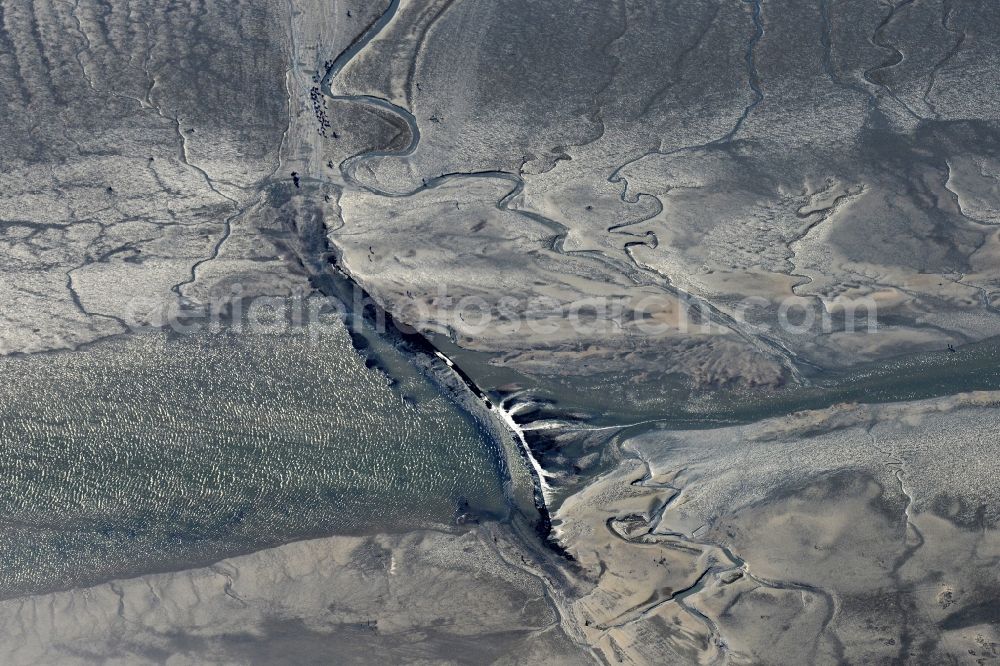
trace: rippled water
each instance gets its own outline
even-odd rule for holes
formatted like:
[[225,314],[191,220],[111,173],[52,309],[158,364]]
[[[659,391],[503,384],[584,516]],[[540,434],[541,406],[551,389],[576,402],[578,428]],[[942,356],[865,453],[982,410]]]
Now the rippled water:
[[395,386],[379,371],[367,368],[340,324],[327,324],[315,341],[304,335],[196,334],[181,336],[150,333],[104,342],[82,351],[0,359],[0,592],[1,596],[73,586],[152,570],[183,567],[305,536],[450,522],[467,507],[499,512],[505,507],[497,443],[415,371]]

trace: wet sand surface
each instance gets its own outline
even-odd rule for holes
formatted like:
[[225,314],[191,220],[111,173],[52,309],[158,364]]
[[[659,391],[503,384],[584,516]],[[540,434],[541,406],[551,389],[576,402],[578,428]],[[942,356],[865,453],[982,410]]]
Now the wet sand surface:
[[218,562],[207,568],[144,576],[89,588],[0,602],[0,632],[20,639],[0,644],[3,663],[244,664],[413,663],[417,664],[528,663],[579,664],[579,648],[564,635],[542,582],[505,558],[513,556],[509,545],[499,545],[489,530],[475,529],[457,534],[423,531],[367,537],[336,537],[300,542]]
[[[288,661],[511,663],[988,663],[997,659],[997,355],[1000,248],[999,14],[987,3],[960,1],[766,0],[704,2],[421,0],[122,5],[0,2],[0,84],[10,109],[0,165],[0,340],[7,525],[0,644],[10,663],[281,663]],[[164,338],[172,309],[295,295],[372,301],[353,336],[338,333],[319,351],[279,337]],[[471,299],[493,319],[485,328],[461,305]],[[113,338],[139,325],[155,332]]]

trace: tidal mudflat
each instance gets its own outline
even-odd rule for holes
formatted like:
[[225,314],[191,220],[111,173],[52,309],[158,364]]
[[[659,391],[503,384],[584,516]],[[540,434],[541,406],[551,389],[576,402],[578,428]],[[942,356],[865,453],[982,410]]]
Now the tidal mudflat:
[[[999,655],[996,470],[1000,312],[1000,12],[976,0],[710,0],[695,2],[620,0],[221,0],[214,2],[0,0],[0,91],[9,111],[0,134],[0,560],[0,659],[16,663],[352,661],[677,664],[989,663]],[[327,330],[319,347],[294,336],[168,334],[176,309],[216,310],[255,300],[301,296],[340,301],[363,330]]]

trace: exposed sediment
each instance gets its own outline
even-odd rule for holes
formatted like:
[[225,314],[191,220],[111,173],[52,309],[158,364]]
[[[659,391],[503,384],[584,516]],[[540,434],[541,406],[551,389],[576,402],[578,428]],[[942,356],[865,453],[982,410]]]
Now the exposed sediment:
[[[59,642],[80,639],[95,650],[141,658],[241,659],[234,635],[263,650],[291,632],[305,646],[389,659],[442,659],[473,648],[472,627],[456,627],[452,608],[434,608],[434,625],[404,610],[444,566],[423,552],[432,540],[453,557],[465,546],[490,563],[483,581],[464,570],[441,595],[482,627],[489,647],[526,662],[593,657],[609,663],[829,663],[987,660],[997,656],[996,597],[995,395],[946,395],[998,384],[995,341],[1000,333],[1000,140],[999,17],[987,3],[752,0],[698,2],[419,0],[128,5],[0,2],[0,86],[8,101],[0,193],[1,354],[70,349],[141,326],[169,323],[177,308],[314,289],[344,301],[362,300],[353,342],[374,366],[380,345],[402,351],[496,436],[507,438],[508,499],[532,494],[550,551],[518,520],[507,549],[490,553],[489,525],[455,536],[370,537],[282,547],[317,566],[301,577],[314,586],[316,606],[265,608],[260,599],[299,588],[294,574],[249,601],[242,566],[293,566],[283,553],[176,575],[176,580],[213,593],[163,616],[164,578],[148,578],[0,604],[0,617],[30,639],[10,660],[89,659]],[[109,616],[76,632],[41,623],[33,603],[48,611],[90,600]],[[335,588],[357,594],[356,610],[396,604],[374,631],[351,614],[321,607]],[[522,606],[491,623],[475,596],[492,594]],[[396,589],[394,555],[414,556],[411,588]],[[382,602],[337,577],[348,571],[378,581]],[[463,305],[471,299],[493,319],[483,328]],[[134,629],[135,643],[93,635]],[[366,558],[368,549],[391,552],[387,566]],[[169,626],[183,626],[184,645],[164,636]],[[225,626],[229,612],[257,633]],[[863,406],[839,401],[909,403]]]

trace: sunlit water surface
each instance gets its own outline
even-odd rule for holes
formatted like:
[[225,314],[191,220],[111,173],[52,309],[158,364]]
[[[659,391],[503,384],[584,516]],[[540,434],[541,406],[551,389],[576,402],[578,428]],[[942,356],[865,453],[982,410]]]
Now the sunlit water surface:
[[505,507],[497,444],[474,419],[443,397],[439,389],[415,371],[391,382],[383,373],[365,366],[340,323],[327,323],[316,336],[219,333],[176,335],[145,333],[96,344],[86,350],[0,359],[0,597],[68,587],[156,570],[182,568],[298,538],[452,522],[468,508],[501,513]]

